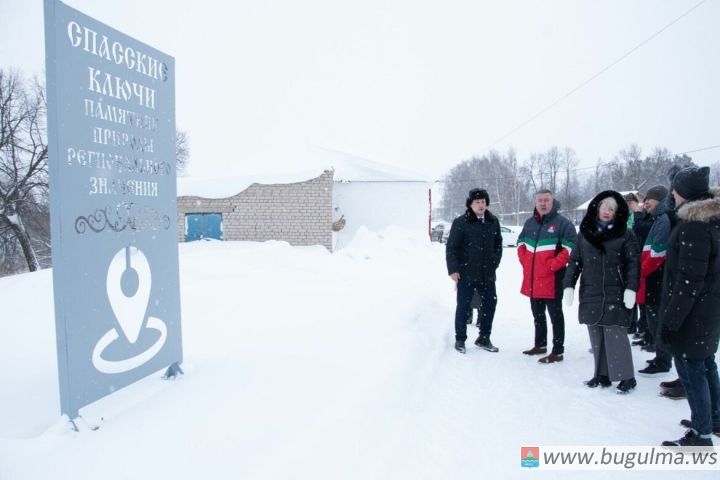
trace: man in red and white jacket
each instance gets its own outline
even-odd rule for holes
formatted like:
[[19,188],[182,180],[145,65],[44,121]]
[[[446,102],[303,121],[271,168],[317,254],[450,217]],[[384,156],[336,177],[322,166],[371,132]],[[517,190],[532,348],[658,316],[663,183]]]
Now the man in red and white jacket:
[[523,278],[521,293],[529,297],[535,326],[535,340],[534,347],[522,353],[529,355],[547,354],[547,331],[546,308],[550,316],[553,332],[553,346],[550,354],[539,359],[539,363],[553,363],[563,360],[564,346],[564,317],[562,309],[562,281],[572,248],[577,238],[575,227],[568,219],[558,213],[560,205],[549,189],[538,190],[535,196],[535,208],[533,216],[526,221],[518,241],[518,256],[523,268]]

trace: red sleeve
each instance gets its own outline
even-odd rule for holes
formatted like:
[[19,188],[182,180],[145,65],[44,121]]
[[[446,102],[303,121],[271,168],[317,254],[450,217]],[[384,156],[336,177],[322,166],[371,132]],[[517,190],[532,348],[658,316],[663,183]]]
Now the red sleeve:
[[653,257],[649,255],[644,259],[641,265],[641,277],[647,277],[657,270],[662,266],[665,261],[665,257]]

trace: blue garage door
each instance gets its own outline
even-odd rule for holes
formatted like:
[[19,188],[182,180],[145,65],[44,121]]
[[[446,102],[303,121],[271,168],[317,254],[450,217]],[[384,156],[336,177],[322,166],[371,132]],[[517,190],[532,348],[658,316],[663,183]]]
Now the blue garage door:
[[185,241],[187,242],[209,238],[222,240],[222,213],[188,213],[186,216],[186,230]]

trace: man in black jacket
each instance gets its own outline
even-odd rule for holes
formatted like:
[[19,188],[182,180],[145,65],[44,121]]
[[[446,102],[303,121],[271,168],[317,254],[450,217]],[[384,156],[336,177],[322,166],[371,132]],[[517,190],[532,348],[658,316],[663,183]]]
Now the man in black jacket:
[[[653,215],[644,208],[645,202],[643,202],[643,208],[639,208],[639,198],[631,192],[623,196],[631,210],[632,221],[628,220],[628,228],[631,229],[636,236],[640,247],[643,246],[654,221]],[[652,336],[648,333],[648,329],[645,309],[638,302],[633,311],[633,320],[627,332],[634,334],[633,338],[638,341],[632,343],[644,346],[652,344]]]
[[482,300],[481,314],[479,323],[480,335],[474,344],[494,353],[499,350],[490,342],[490,337],[497,300],[495,283],[496,279],[496,272],[502,256],[502,240],[499,221],[488,209],[490,201],[488,193],[484,190],[476,188],[470,191],[466,203],[467,211],[453,221],[446,247],[446,258],[448,274],[456,284],[457,296],[457,304],[455,316],[455,349],[461,353],[465,353],[465,341],[467,337],[467,319],[471,312],[471,302],[476,289]]
[[709,167],[688,167],[676,173],[672,185],[672,192],[678,209],[670,215],[678,217],[669,237],[666,257],[661,310],[661,338],[668,346],[673,355],[679,376],[685,388],[691,412],[691,421],[684,420],[680,423],[690,427],[682,439],[662,443],[668,446],[712,446],[711,432],[720,430],[720,380],[714,357],[720,338],[720,191],[709,192]]

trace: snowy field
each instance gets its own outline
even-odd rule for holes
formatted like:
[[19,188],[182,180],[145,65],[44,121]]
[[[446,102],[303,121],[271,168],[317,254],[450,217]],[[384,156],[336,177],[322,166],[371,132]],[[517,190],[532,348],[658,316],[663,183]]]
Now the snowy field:
[[[655,445],[684,434],[677,421],[690,415],[685,401],[671,401],[658,396],[658,381],[674,379],[673,374],[638,379],[638,388],[628,396],[616,395],[614,389],[589,389],[582,385],[593,373],[586,329],[577,323],[576,306],[568,311],[565,362],[546,366],[520,352],[532,346],[533,328],[528,300],[519,294],[520,270],[515,249],[505,248],[498,281],[499,300],[492,339],[501,351],[495,354],[475,348],[476,326],[470,328],[467,355],[453,351],[454,290],[444,265],[444,247],[395,228],[376,234],[362,231],[346,249],[332,255],[320,247],[292,247],[282,242],[197,242],[180,245],[185,377],[166,382],[157,374],[81,410],[86,421],[76,433],[59,415],[50,270],[0,279],[0,386],[0,480],[155,479],[507,479],[538,475],[548,478],[600,478],[623,475],[634,478],[715,478],[718,472],[569,472],[521,470],[518,456],[521,445]],[[636,371],[650,355],[634,349]]]

